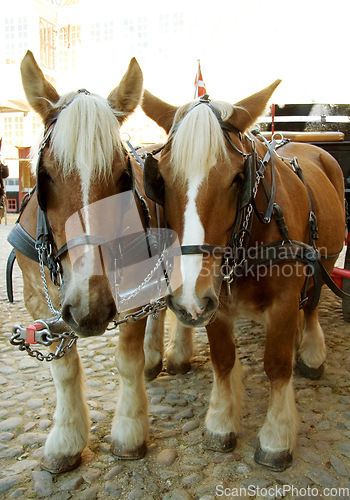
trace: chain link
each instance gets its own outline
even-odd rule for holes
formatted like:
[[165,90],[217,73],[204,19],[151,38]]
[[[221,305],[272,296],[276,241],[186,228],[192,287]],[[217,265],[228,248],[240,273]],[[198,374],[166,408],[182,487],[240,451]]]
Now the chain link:
[[[13,326],[12,335],[9,342],[13,345],[18,346],[21,351],[27,351],[28,355],[42,361],[49,361],[60,359],[66,354],[70,353],[74,344],[78,338],[73,332],[67,332],[56,334],[51,332],[49,327],[44,320],[36,320],[36,323],[41,323],[44,327],[36,332],[35,342],[48,346],[54,343],[60,343],[55,352],[51,352],[46,355],[36,349],[32,349],[26,339],[26,329],[19,325]],[[128,324],[142,319],[151,315],[156,320],[159,316],[159,312],[167,308],[165,300],[159,299],[146,305],[139,310],[129,314],[125,315],[123,319],[114,321],[112,327],[108,327],[107,330],[112,330],[123,324]],[[60,312],[55,309],[52,303],[48,290],[44,267],[43,255],[44,249],[43,245],[38,245],[37,247],[40,272],[43,284],[46,299],[51,312],[56,316],[60,316]],[[158,259],[155,266],[148,274],[140,285],[128,296],[120,302],[125,303],[135,297],[150,280],[154,274],[163,262],[165,254],[165,249]]]
[[[242,233],[238,244],[238,248],[242,248],[245,232],[247,231],[249,224],[250,219],[253,211],[253,204],[251,203],[250,202],[247,208],[245,219],[242,225]],[[254,187],[252,191],[253,195],[253,199],[255,199],[257,193],[258,187],[260,183],[261,177],[257,171],[256,173],[256,179]]]
[[45,273],[44,264],[43,260],[44,246],[42,245],[37,245],[36,247],[37,249],[39,262],[40,272],[43,284],[45,296],[48,305],[51,312],[55,315],[60,315],[60,312],[55,309],[53,305],[49,294]]
[[126,303],[137,296],[137,295],[142,289],[150,280],[154,274],[158,269],[164,260],[165,253],[165,249],[158,259],[156,264],[154,268],[150,271],[141,284],[131,292],[130,293],[127,297],[123,298],[120,302],[120,304],[124,304]]
[[139,310],[129,314],[125,315],[123,319],[115,321],[113,321],[113,326],[107,328],[108,331],[112,330],[116,328],[122,324],[129,324],[135,322],[151,315],[154,319],[158,319],[160,311],[166,309],[167,305],[165,299],[159,299],[146,305]]
[[[251,202],[247,207],[245,216],[240,233],[240,237],[237,245],[235,248],[235,252],[236,258],[233,263],[233,265],[231,265],[228,258],[226,258],[223,268],[226,272],[224,272],[223,280],[226,282],[228,295],[231,293],[230,288],[231,283],[233,282],[236,274],[236,270],[243,265],[245,260],[244,253],[245,249],[243,244],[245,235],[248,230],[250,221],[253,211],[253,203]],[[252,191],[253,196],[253,200],[255,199],[262,176],[257,170],[255,184]],[[241,259],[237,262],[237,256],[241,254]]]
[[[74,344],[78,338],[73,332],[66,332],[59,334],[51,333],[49,329],[42,330],[42,339],[41,343],[48,346],[49,345],[60,342],[60,345],[57,347],[55,353],[51,352],[46,355],[39,351],[30,347],[29,343],[20,337],[23,329],[20,325],[13,326],[12,335],[9,342],[13,345],[18,346],[21,351],[26,350],[29,355],[41,361],[49,361],[60,359],[66,354],[70,353]],[[67,341],[69,342],[65,345],[64,345]]]

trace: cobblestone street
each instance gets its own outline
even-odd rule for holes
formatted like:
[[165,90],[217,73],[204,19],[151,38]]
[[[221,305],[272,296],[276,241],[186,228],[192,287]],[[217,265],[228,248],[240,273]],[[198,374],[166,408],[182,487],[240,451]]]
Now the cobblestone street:
[[151,428],[147,455],[140,461],[120,461],[111,454],[109,432],[118,395],[118,380],[114,360],[116,332],[108,332],[100,337],[79,340],[79,349],[86,375],[86,391],[92,423],[89,447],[85,449],[82,463],[76,470],[57,476],[39,469],[44,443],[52,425],[55,405],[55,391],[48,363],[33,359],[9,343],[13,324],[29,325],[32,321],[25,309],[22,297],[22,277],[16,264],[14,271],[14,304],[7,301],[5,277],[6,260],[11,249],[6,239],[13,225],[12,218],[7,225],[0,225],[0,448],[0,498],[51,498],[55,500],[80,499],[169,499],[178,500],[228,498],[277,498],[284,487],[284,498],[326,498],[327,493],[332,498],[350,498],[350,323],[343,322],[340,300],[327,290],[323,291],[320,307],[320,320],[325,333],[328,356],[324,375],[320,381],[306,380],[296,373],[294,380],[300,423],[297,445],[292,466],[284,472],[271,472],[256,464],[253,459],[258,433],[267,411],[269,391],[268,382],[263,370],[264,333],[259,325],[250,321],[241,321],[236,327],[238,351],[244,368],[245,406],[241,429],[234,453],[221,454],[206,450],[202,445],[205,418],[212,382],[212,374],[205,328],[196,332],[195,353],[191,371],[184,375],[170,376],[164,370],[157,379],[147,384]]

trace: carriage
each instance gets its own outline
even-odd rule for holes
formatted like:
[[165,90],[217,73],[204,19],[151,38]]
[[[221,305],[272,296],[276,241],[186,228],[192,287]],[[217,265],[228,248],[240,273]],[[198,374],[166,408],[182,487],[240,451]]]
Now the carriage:
[[[281,132],[285,138],[299,142],[306,142],[318,146],[331,154],[338,162],[343,172],[345,189],[345,195],[347,202],[348,210],[350,206],[350,104],[325,104],[313,103],[311,104],[298,104],[272,105],[268,116],[263,117],[259,122],[263,135],[269,139],[273,132]],[[339,287],[343,289],[346,293],[350,293],[350,241],[348,236],[346,243],[346,248],[344,268],[335,267],[332,274],[333,279]],[[343,319],[350,322],[350,299],[342,298]],[[348,211],[347,221],[348,230],[350,233],[350,215]]]

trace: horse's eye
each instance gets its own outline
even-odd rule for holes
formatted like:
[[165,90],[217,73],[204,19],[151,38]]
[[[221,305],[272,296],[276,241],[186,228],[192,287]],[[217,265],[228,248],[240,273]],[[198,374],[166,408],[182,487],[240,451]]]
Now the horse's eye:
[[242,173],[238,173],[234,178],[232,182],[232,185],[239,187],[243,184],[244,180],[244,175]]
[[39,172],[39,174],[43,182],[49,182],[53,184],[54,184],[54,182],[52,178],[49,173],[48,173],[46,169],[40,169]]

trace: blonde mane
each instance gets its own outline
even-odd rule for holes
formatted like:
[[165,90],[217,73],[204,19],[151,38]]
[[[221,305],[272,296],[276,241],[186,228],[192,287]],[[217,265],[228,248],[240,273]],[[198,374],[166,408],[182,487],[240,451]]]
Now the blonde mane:
[[[203,175],[207,177],[212,167],[221,159],[227,159],[227,150],[223,134],[218,120],[208,105],[201,104],[191,109],[192,103],[179,108],[174,118],[173,133],[171,149],[172,171],[175,178],[181,179],[185,182],[191,176]],[[223,121],[227,120],[232,114],[234,110],[234,106],[230,104],[212,100],[211,104],[219,113]]]
[[88,186],[94,177],[105,177],[107,173],[112,171],[113,160],[116,153],[122,157],[123,148],[120,137],[120,128],[116,113],[105,99],[94,94],[78,93],[74,92],[63,96],[54,106],[57,110],[63,107],[59,113],[58,118],[53,130],[51,140],[51,148],[64,176],[71,174],[74,170],[78,170],[84,185]]

